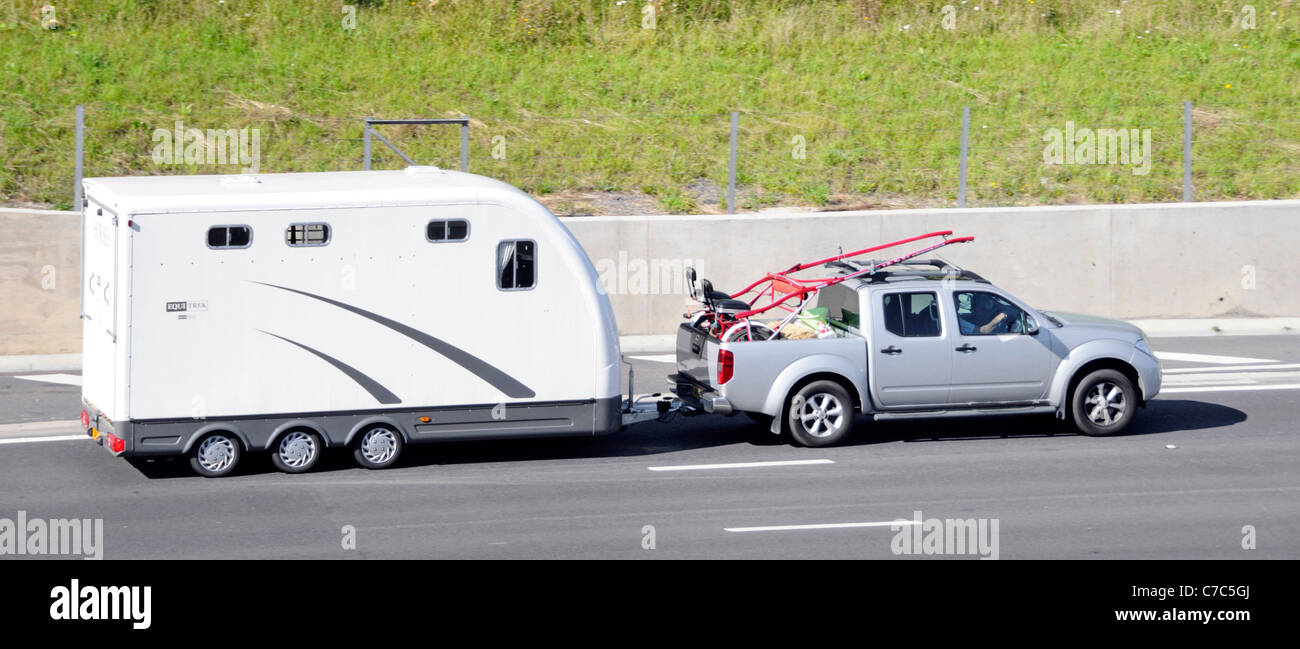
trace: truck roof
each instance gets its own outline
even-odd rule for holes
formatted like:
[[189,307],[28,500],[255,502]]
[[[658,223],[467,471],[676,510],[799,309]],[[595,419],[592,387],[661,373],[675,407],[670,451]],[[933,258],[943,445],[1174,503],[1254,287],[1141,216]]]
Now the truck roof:
[[422,203],[431,201],[450,202],[478,202],[486,194],[495,194],[498,200],[508,195],[530,199],[524,193],[505,183],[478,175],[429,167],[409,167],[402,170],[220,175],[114,177],[85,179],[86,194],[110,208],[135,213],[202,212],[235,210],[316,207],[343,207],[361,205]]

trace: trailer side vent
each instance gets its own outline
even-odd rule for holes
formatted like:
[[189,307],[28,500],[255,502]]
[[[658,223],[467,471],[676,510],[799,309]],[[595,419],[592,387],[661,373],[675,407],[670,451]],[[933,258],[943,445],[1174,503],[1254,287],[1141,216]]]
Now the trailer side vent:
[[286,230],[286,244],[292,247],[311,246],[322,246],[329,243],[331,231],[329,225],[325,223],[296,223],[289,226]]
[[497,268],[498,288],[504,290],[518,290],[529,289],[535,286],[536,280],[536,242],[529,240],[511,240],[501,242],[498,247],[497,258]]
[[456,242],[467,241],[469,234],[469,224],[467,220],[461,219],[435,220],[428,223],[426,231],[426,239],[431,242]]
[[248,248],[251,244],[251,227],[246,225],[225,225],[211,227],[207,234],[207,246],[215,249],[236,248]]

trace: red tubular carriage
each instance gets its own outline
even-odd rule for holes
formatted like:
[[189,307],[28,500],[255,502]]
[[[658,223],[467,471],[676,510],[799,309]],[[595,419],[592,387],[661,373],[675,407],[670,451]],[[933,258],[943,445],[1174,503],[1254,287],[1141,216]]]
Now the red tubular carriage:
[[[705,304],[705,310],[687,315],[699,323],[708,322],[710,333],[727,339],[746,340],[773,338],[807,306],[810,298],[823,288],[864,275],[869,275],[882,269],[949,245],[974,241],[972,236],[951,238],[952,231],[937,231],[793,266],[784,271],[769,273],[741,290],[728,296],[711,290],[711,286],[705,279],[703,291],[696,290],[693,270],[687,275],[692,295]],[[841,261],[864,254],[941,236],[943,240],[893,259],[857,269],[852,272],[828,278],[795,278],[790,275],[810,268]],[[756,333],[749,318],[775,309],[788,312],[779,325],[766,336]],[[747,301],[740,301],[741,297],[751,293],[755,295]]]

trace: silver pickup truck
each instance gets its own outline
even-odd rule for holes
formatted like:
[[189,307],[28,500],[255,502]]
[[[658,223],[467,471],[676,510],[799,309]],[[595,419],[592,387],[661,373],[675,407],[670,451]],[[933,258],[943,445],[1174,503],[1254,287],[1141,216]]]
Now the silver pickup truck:
[[[1111,435],[1124,430],[1161,385],[1161,369],[1142,331],[1129,323],[1077,314],[1035,310],[973,272],[955,268],[937,259],[901,265],[823,288],[814,300],[825,309],[831,333],[820,338],[723,341],[692,322],[682,323],[676,337],[677,372],[667,380],[687,410],[721,414],[744,413],[777,433],[788,432],[797,444],[816,447],[836,444],[850,434],[857,411],[878,420],[1028,413],[1054,413],[1087,435]],[[841,262],[836,271],[847,275],[860,266]]]

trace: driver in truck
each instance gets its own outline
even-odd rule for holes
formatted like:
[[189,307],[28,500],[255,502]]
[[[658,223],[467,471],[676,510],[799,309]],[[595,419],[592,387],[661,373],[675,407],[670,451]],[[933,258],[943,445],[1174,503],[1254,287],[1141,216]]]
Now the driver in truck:
[[970,295],[970,309],[958,309],[961,335],[1004,333],[1010,332],[1009,313],[991,296],[980,294]]

